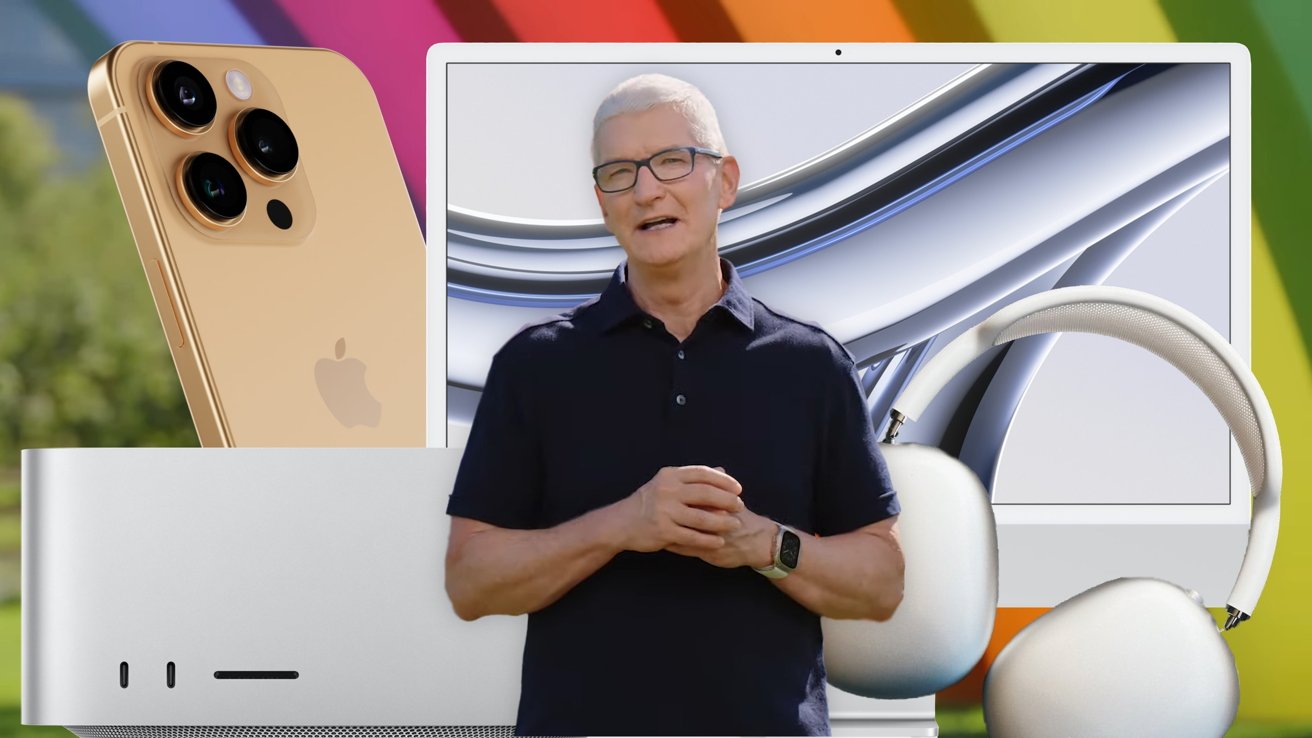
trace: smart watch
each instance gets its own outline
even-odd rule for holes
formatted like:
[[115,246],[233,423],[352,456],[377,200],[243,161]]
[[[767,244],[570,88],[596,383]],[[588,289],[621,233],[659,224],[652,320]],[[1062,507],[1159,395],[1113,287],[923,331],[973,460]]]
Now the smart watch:
[[785,577],[797,567],[800,559],[800,550],[801,538],[796,531],[782,524],[778,524],[779,529],[772,548],[774,560],[771,566],[764,568],[754,568],[755,571],[771,579],[781,579]]

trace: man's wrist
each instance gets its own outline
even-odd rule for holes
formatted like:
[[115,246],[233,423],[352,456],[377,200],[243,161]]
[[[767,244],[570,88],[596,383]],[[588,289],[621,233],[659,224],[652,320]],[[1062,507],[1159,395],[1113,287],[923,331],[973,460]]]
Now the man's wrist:
[[764,524],[758,531],[757,535],[758,543],[756,547],[759,553],[752,567],[757,570],[766,569],[774,565],[777,552],[775,548],[777,544],[779,524],[767,518],[762,517]]
[[630,549],[629,532],[629,512],[625,508],[635,502],[632,497],[626,497],[611,504],[594,510],[587,515],[594,517],[597,528],[597,541],[613,555],[621,553]]
[[781,579],[787,577],[791,572],[795,571],[800,561],[801,536],[790,527],[779,523],[774,523],[775,533],[774,544],[771,548],[771,560],[766,567],[753,567],[755,571],[771,579]]

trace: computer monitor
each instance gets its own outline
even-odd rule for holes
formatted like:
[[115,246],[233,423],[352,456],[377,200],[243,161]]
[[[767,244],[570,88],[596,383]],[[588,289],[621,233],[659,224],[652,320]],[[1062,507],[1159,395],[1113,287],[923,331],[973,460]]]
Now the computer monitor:
[[[1219,330],[1246,359],[1250,354],[1250,81],[1248,52],[1238,44],[696,44],[434,45],[428,59],[428,197],[430,366],[429,387],[430,444],[463,444],[492,355],[524,325],[599,294],[624,254],[602,223],[590,181],[592,117],[603,96],[623,79],[651,71],[695,83],[714,104],[729,150],[742,164],[742,188],[719,228],[719,250],[741,273],[748,291],[774,309],[820,324],[847,347],[861,368],[873,422],[882,429],[893,398],[926,359],[958,333],[1012,300],[1060,285],[1108,284],[1135,288],[1172,300]],[[937,399],[924,418],[902,430],[901,440],[941,444],[970,464],[990,491],[999,528],[1000,605],[1048,607],[1101,581],[1120,576],[1156,576],[1194,588],[1213,606],[1223,605],[1245,548],[1250,496],[1242,462],[1221,419],[1201,392],[1155,355],[1109,338],[1074,334],[1028,339],[985,357]]]

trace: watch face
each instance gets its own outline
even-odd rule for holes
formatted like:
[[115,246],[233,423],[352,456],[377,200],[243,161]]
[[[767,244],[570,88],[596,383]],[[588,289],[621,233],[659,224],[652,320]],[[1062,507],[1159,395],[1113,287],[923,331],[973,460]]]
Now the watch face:
[[795,532],[788,530],[784,530],[779,553],[779,559],[781,564],[790,569],[796,569],[800,556],[800,538]]

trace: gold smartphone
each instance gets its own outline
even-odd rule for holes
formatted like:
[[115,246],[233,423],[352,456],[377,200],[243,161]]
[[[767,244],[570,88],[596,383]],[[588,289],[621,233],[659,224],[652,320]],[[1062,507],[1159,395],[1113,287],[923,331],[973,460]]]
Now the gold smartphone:
[[372,88],[358,68],[338,53],[320,49],[129,42],[115,47],[94,65],[88,81],[90,102],[202,446],[425,446],[425,257],[423,239]]

